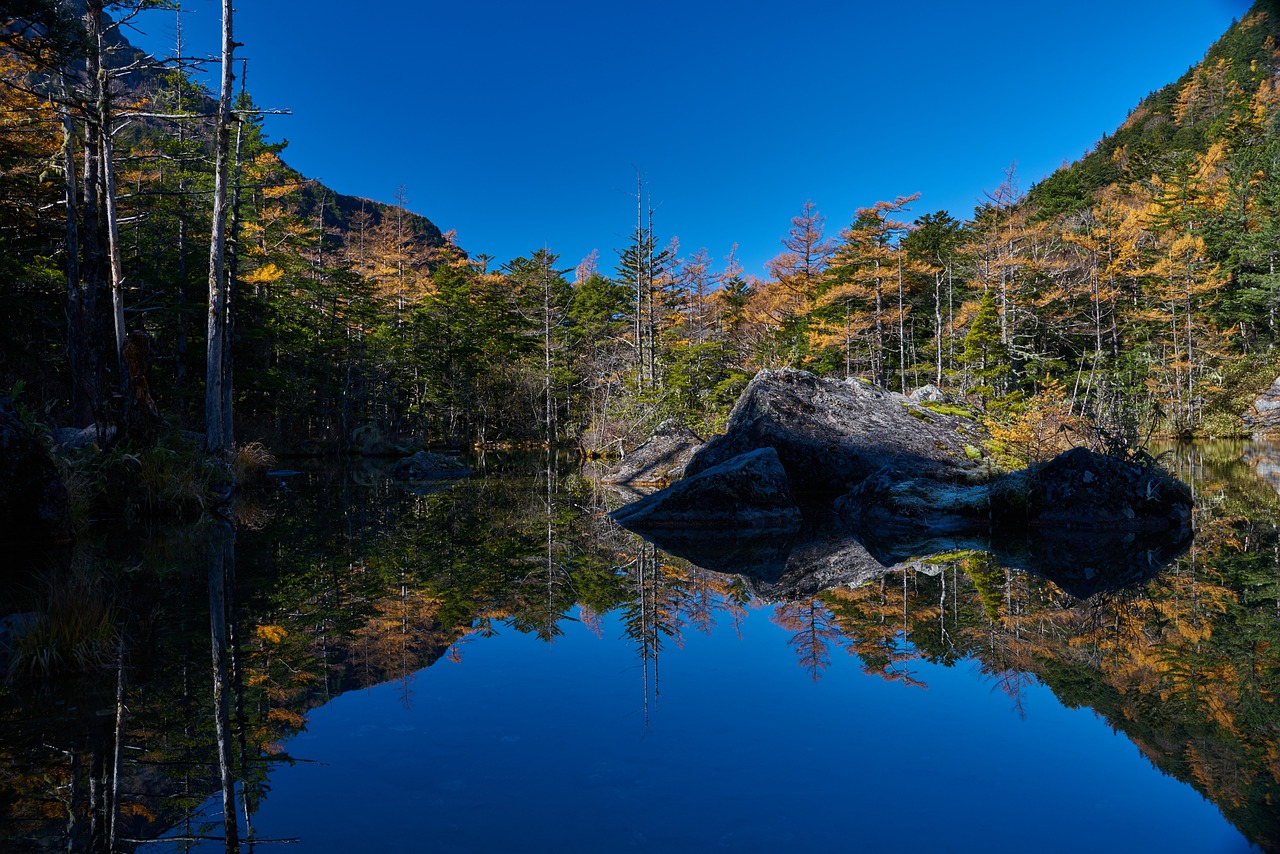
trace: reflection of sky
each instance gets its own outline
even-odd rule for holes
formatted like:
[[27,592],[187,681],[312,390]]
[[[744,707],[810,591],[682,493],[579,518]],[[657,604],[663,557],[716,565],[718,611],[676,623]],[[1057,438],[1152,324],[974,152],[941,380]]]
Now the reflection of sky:
[[683,649],[668,640],[659,660],[660,694],[650,698],[646,728],[644,674],[617,618],[604,619],[602,640],[574,621],[553,645],[510,631],[466,644],[461,665],[444,660],[413,678],[409,709],[399,682],[347,694],[311,713],[307,731],[287,746],[293,755],[317,762],[273,769],[268,797],[254,825],[262,838],[301,837],[303,851],[403,850],[498,851],[736,850],[747,851],[1233,851],[1249,849],[1240,835],[1194,789],[1156,771],[1133,744],[1088,710],[1065,710],[1043,686],[1023,686],[1020,717],[1011,699],[971,666],[912,665],[925,690],[864,675],[856,659],[833,649],[832,665],[817,683],[797,663],[786,632],[764,610],[749,610],[739,638],[723,618],[711,636],[686,631]]

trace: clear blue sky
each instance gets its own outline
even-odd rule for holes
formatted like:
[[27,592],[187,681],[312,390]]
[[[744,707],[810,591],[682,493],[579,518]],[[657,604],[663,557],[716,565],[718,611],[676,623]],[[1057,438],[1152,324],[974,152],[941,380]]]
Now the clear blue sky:
[[[334,0],[240,0],[235,35],[249,61],[249,88],[260,105],[294,112],[267,120],[269,135],[290,141],[284,156],[292,166],[342,192],[390,202],[404,184],[409,208],[456,232],[461,247],[504,261],[546,246],[570,268],[594,248],[609,272],[635,223],[635,170],[642,172],[656,208],[655,230],[662,242],[678,235],[683,256],[705,247],[718,260],[736,243],[748,273],[760,274],[804,201],[812,198],[834,234],[864,205],[919,191],[910,218],[944,208],[963,219],[1015,160],[1023,190],[1112,131],[1141,97],[1180,76],[1250,4],[1249,0],[1077,0],[1073,3],[916,1],[907,5],[863,2],[757,3],[687,0],[626,4],[584,0],[342,3]],[[216,51],[220,9],[218,0],[185,0],[184,29],[196,52]],[[154,14],[130,37],[152,52],[172,51],[173,14]]]

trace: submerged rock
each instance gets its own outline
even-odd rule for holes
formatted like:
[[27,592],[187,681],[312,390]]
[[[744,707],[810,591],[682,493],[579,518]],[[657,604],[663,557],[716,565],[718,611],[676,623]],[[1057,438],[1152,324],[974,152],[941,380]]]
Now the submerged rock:
[[766,447],[774,448],[797,493],[840,494],[886,466],[908,477],[926,476],[948,482],[979,482],[988,478],[988,471],[971,450],[981,443],[984,431],[971,419],[933,412],[905,396],[855,380],[845,381],[822,379],[808,372],[787,369],[760,371],[748,385],[729,416],[725,434],[713,438],[694,454],[685,470],[687,475],[697,474],[748,451]]
[[602,478],[605,483],[639,486],[664,486],[684,476],[686,467],[693,454],[703,443],[703,439],[685,425],[669,420],[660,425],[646,441],[628,453],[621,462]]
[[67,538],[70,532],[70,517],[67,491],[54,464],[42,444],[20,418],[12,399],[0,396],[0,528],[8,540],[35,548]]
[[800,512],[793,499],[790,484],[776,452],[771,448],[762,448],[735,457],[616,510],[610,515],[627,528],[684,527],[695,528],[699,527],[788,529],[798,527],[801,520]]

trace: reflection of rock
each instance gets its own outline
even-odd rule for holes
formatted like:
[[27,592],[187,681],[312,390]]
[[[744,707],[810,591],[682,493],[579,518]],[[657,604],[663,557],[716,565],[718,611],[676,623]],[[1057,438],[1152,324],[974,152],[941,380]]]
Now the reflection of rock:
[[1243,416],[1243,422],[1257,438],[1280,433],[1280,378],[1277,378],[1273,384],[1257,398],[1252,406]]
[[1264,480],[1274,489],[1280,492],[1280,446],[1267,442],[1256,442],[1244,448],[1243,457],[1244,461],[1253,467],[1258,476]]
[[800,525],[800,513],[793,500],[788,480],[773,448],[764,448],[738,456],[616,510],[611,514],[617,521],[631,528],[676,527],[714,527],[790,529]]
[[759,371],[734,406],[724,434],[713,438],[692,456],[686,474],[696,474],[752,449],[774,447],[797,493],[840,493],[887,465],[907,476],[928,476],[947,481],[968,482],[985,479],[985,468],[965,449],[980,444],[983,431],[971,420],[930,411],[904,396],[856,381],[824,380],[802,370]]
[[864,529],[855,536],[839,526],[827,525],[798,532],[685,530],[673,528],[643,530],[641,534],[665,551],[710,571],[745,576],[753,594],[767,601],[788,601],[807,598],[837,587],[858,587],[887,573],[909,568],[930,574],[936,567],[975,552],[991,552],[1002,566],[1043,576],[1074,597],[1086,598],[1099,591],[1119,589],[1146,580],[1185,552],[1192,540],[1189,528],[1175,532],[1137,531],[1108,533],[1059,530],[1003,530],[990,535],[984,532],[945,532],[886,528]]
[[741,576],[747,579],[752,595],[766,601],[788,601],[812,597],[825,590],[840,586],[857,586],[883,574],[889,569],[872,557],[856,538],[829,529],[799,533],[795,531],[727,530],[687,530],[668,528],[659,530],[644,529],[641,534],[663,550],[710,571]]
[[42,445],[21,420],[12,399],[0,396],[0,528],[11,534],[10,540],[37,549],[51,541],[69,537],[70,521],[67,491],[52,461]]
[[1187,551],[1193,538],[1189,527],[1176,531],[1144,531],[1114,532],[1058,530],[1033,530],[1020,533],[1004,532],[993,536],[992,549],[999,563],[1005,566],[1043,576],[1076,598],[1085,599],[1100,591],[1113,590],[1135,585],[1149,578]]
[[634,486],[665,485],[684,476],[686,466],[693,453],[703,444],[703,440],[689,428],[672,421],[666,421],[643,443],[629,453],[603,480],[609,483],[629,484]]

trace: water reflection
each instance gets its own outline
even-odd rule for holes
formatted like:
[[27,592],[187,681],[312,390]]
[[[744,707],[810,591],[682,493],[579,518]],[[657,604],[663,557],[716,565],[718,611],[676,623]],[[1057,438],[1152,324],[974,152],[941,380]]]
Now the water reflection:
[[[287,761],[310,711],[351,690],[392,682],[405,706],[414,704],[414,675],[445,657],[460,662],[487,637],[511,630],[554,645],[574,619],[601,634],[608,615],[634,650],[636,704],[647,723],[660,713],[663,666],[690,634],[741,626],[752,604],[767,601],[793,658],[811,680],[821,680],[840,659],[904,686],[922,686],[924,666],[972,663],[1019,708],[1028,684],[1046,684],[1065,705],[1090,707],[1130,738],[1160,769],[1203,792],[1255,843],[1270,850],[1280,845],[1280,825],[1273,805],[1280,793],[1280,726],[1274,703],[1280,684],[1280,542],[1276,522],[1280,494],[1256,476],[1241,447],[1200,446],[1178,449],[1167,463],[1197,487],[1196,542],[1135,539],[890,542],[822,526],[791,539],[684,537],[653,544],[619,529],[604,515],[618,500],[561,459],[543,458],[505,472],[491,459],[489,474],[418,495],[379,479],[319,469],[240,519],[273,521],[234,526],[218,521],[96,555],[100,573],[118,585],[125,608],[122,654],[82,675],[40,681],[18,676],[0,690],[0,755],[13,772],[0,776],[0,847],[13,850],[129,850],[159,836],[238,851],[262,842],[254,818],[269,795],[272,769]],[[4,599],[15,613],[33,612],[34,601]]]

